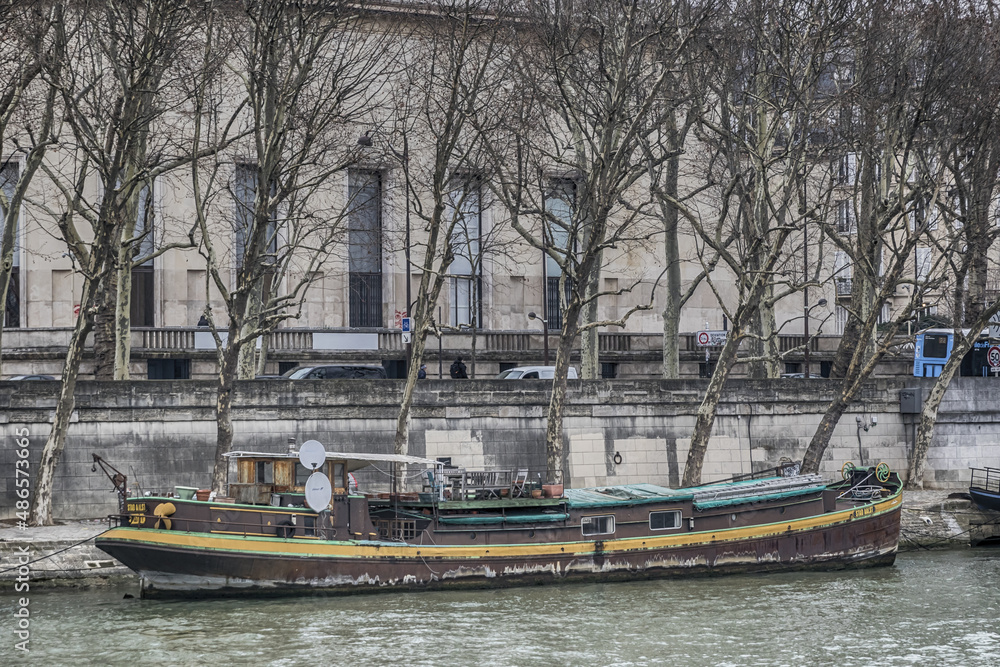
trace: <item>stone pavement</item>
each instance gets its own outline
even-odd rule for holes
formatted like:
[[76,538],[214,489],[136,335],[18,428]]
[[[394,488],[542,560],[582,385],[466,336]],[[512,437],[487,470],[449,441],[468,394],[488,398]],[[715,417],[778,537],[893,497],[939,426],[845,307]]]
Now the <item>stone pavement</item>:
[[[0,592],[13,590],[18,582],[27,580],[33,588],[65,585],[78,586],[98,585],[126,580],[136,580],[136,574],[93,545],[92,538],[105,531],[108,526],[105,519],[64,522],[56,526],[19,528],[10,522],[0,523]],[[34,561],[27,564],[27,576],[22,566],[27,561]]]
[[[135,579],[135,574],[94,546],[91,539],[108,528],[105,519],[65,521],[55,526],[20,529],[8,522],[0,523],[0,592],[12,590],[22,573],[18,568],[27,548],[28,560],[37,561],[28,565],[32,587],[68,585],[87,586]],[[985,513],[974,508],[970,500],[959,497],[963,493],[954,491],[905,491],[901,525],[900,552],[924,548],[969,548],[970,534],[974,537],[982,534],[975,524],[985,524],[1000,537],[1000,513]]]

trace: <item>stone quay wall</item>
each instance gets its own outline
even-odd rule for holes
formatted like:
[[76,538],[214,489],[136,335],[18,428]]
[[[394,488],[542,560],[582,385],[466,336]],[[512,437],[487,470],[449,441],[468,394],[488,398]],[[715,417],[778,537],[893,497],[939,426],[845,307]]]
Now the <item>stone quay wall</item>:
[[[80,382],[68,440],[55,478],[55,516],[68,519],[98,517],[116,511],[111,483],[92,467],[92,453],[97,453],[128,476],[132,491],[166,492],[176,485],[207,487],[215,450],[215,385],[208,381]],[[670,486],[679,485],[705,380],[571,380],[565,412],[565,479],[571,487],[647,482]],[[470,468],[497,467],[545,470],[545,415],[549,393],[548,382],[489,380],[427,380],[420,383],[413,406],[409,454],[431,458],[450,457],[453,465]],[[318,439],[330,451],[391,452],[402,381],[302,381],[262,380],[239,383],[234,401],[235,449],[283,453],[290,440]],[[777,465],[783,457],[799,461],[836,386],[826,379],[731,380],[720,404],[702,480],[710,481]],[[968,486],[970,466],[1000,466],[1000,383],[983,378],[954,379],[941,409],[925,478],[925,487],[956,491]],[[931,380],[887,378],[873,380],[841,421],[826,452],[821,472],[830,479],[838,478],[844,461],[867,464],[883,461],[905,473],[916,415],[900,413],[900,392],[907,387],[929,391]],[[0,519],[16,516],[16,446],[19,434],[27,432],[30,445],[29,471],[32,484],[54,411],[58,384],[43,382],[0,382]],[[378,484],[372,472],[361,483]]]

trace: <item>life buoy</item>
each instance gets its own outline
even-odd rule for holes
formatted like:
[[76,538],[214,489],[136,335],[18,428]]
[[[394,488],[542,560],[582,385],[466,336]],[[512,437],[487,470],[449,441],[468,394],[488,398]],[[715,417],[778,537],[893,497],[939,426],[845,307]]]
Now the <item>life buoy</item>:
[[154,529],[161,529],[161,523],[164,530],[171,530],[172,526],[172,521],[169,517],[173,515],[176,511],[176,506],[172,503],[168,502],[166,503],[162,503],[155,508],[153,512],[157,519],[154,525]]

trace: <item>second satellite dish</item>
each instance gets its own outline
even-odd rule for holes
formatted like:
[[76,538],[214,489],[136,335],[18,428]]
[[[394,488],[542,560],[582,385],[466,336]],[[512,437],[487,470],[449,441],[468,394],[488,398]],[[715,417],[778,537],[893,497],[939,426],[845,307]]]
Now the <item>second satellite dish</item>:
[[326,510],[328,507],[332,498],[332,486],[328,478],[325,474],[318,472],[314,472],[307,480],[305,486],[305,497],[307,505],[312,509],[318,513]]
[[299,460],[304,467],[314,471],[319,469],[325,461],[326,457],[325,449],[319,441],[315,440],[307,440],[301,447],[299,451]]

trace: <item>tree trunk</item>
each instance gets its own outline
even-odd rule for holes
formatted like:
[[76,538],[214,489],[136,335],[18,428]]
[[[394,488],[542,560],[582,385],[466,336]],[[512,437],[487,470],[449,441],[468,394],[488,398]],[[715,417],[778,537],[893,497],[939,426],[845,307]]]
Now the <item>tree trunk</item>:
[[[933,438],[937,415],[948,386],[961,365],[961,360],[971,347],[971,341],[968,345],[963,342],[955,345],[951,356],[932,386],[930,391],[923,404],[914,444],[914,448],[909,461],[907,478],[905,488],[912,490],[923,489],[923,479],[927,453]],[[981,329],[982,325],[972,327],[975,332]],[[978,324],[974,321],[969,324]]]
[[[260,310],[260,301],[261,287],[259,281],[251,290],[243,309],[244,315],[242,326],[238,331],[241,338],[247,337],[257,329]],[[242,379],[253,379],[256,368],[257,352],[256,339],[243,343],[240,347],[238,355],[237,378]]]
[[114,321],[115,329],[114,380],[128,380],[130,376],[131,328],[131,297],[132,281],[131,258],[132,252],[130,246],[122,244],[119,249],[116,310]]
[[269,344],[271,337],[271,333],[265,333],[260,336],[260,347],[258,351],[256,367],[255,371],[257,375],[262,375],[266,374],[266,365],[268,361]]
[[2,359],[2,334],[6,324],[5,320],[7,296],[9,288],[13,265],[13,255],[15,232],[14,225],[9,221],[18,219],[17,211],[13,211],[9,209],[5,218],[2,239],[0,243],[0,359]]
[[577,330],[576,323],[580,316],[580,305],[570,305],[564,314],[563,328],[558,339],[553,383],[547,413],[546,436],[546,453],[547,481],[551,484],[563,484],[564,439],[563,418],[564,407],[567,390],[567,378],[574,338]]
[[841,394],[827,408],[815,433],[803,456],[802,473],[818,473],[820,464],[824,453],[836,427],[851,401],[848,397]]
[[723,346],[715,371],[711,378],[704,398],[699,407],[683,476],[682,483],[684,487],[700,485],[704,460],[714,423],[717,407],[731,368],[735,361],[740,342],[736,326]]
[[224,494],[228,478],[229,459],[223,456],[231,451],[234,435],[232,420],[232,403],[235,381],[240,355],[240,349],[233,346],[237,332],[232,325],[229,330],[229,338],[220,355],[219,385],[217,391],[216,415],[217,423],[217,444],[212,479],[212,489],[218,494]]
[[85,283],[80,310],[74,330],[70,340],[60,386],[60,393],[50,433],[43,449],[35,482],[29,520],[33,526],[53,525],[52,504],[55,471],[64,449],[70,421],[75,405],[75,390],[87,336],[91,330],[90,311],[94,287],[93,281],[88,279]]
[[[94,334],[93,341],[94,367],[94,375],[96,380],[113,380],[115,375],[115,323],[117,307],[118,275],[117,268],[111,268],[106,275],[106,283],[97,295],[97,308],[94,317]],[[81,301],[81,312],[84,305]]]
[[774,290],[773,282],[768,279],[761,302],[760,315],[760,331],[763,343],[763,351],[765,355],[764,365],[764,377],[771,379],[780,378],[782,370],[781,365],[778,334],[772,298]]
[[[663,312],[663,378],[668,379],[676,379],[680,377],[679,360],[679,330],[681,303],[681,267],[679,251],[678,222],[678,211],[674,206],[665,205],[663,211],[665,236],[664,245],[667,268],[666,279],[666,302]],[[674,157],[668,160],[666,167],[664,188],[667,194],[676,199],[678,186],[679,157]],[[667,119],[673,119],[672,113]]]
[[[585,379],[596,379],[600,377],[599,354],[599,331],[595,326],[584,330],[581,334],[581,377]],[[582,309],[584,324],[591,323],[598,320],[598,300],[595,295],[599,292],[600,271],[596,270],[587,278],[585,292],[585,303]],[[600,266],[599,260],[595,265]]]

